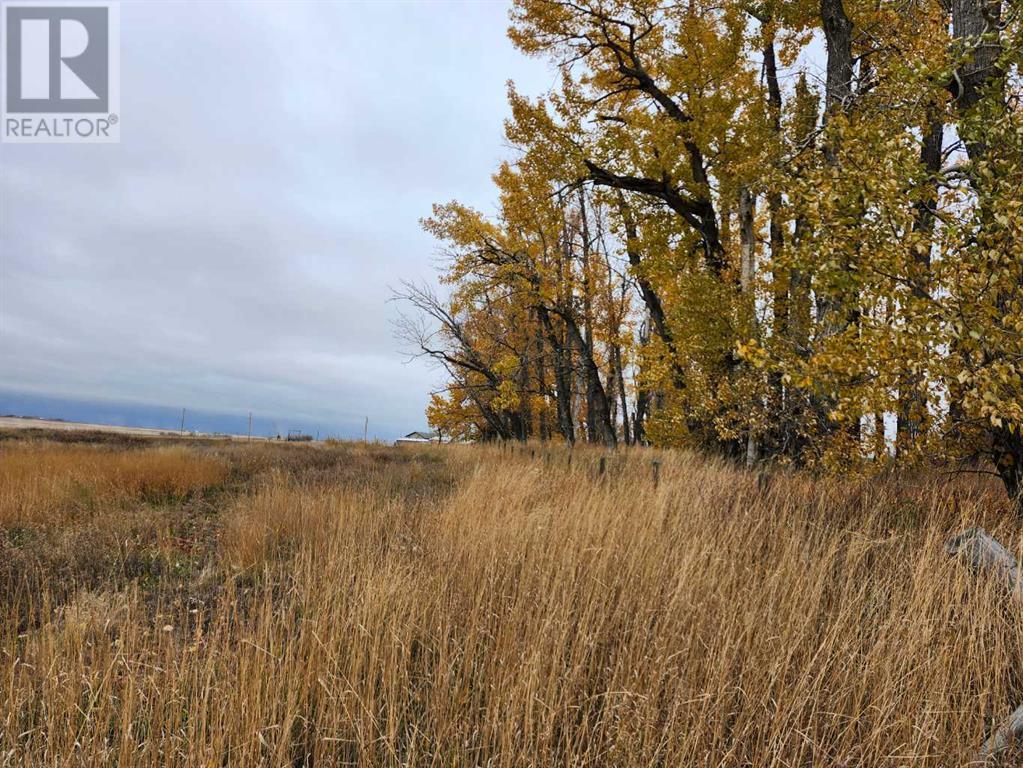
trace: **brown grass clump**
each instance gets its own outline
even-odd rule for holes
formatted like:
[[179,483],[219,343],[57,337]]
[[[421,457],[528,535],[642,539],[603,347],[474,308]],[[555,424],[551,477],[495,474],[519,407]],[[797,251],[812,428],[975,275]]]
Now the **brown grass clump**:
[[129,501],[158,499],[170,496],[179,496],[224,482],[228,468],[221,462],[178,447],[151,448],[131,451],[114,451],[85,446],[23,445],[0,446],[0,525],[10,526],[61,521],[80,512]]
[[[33,592],[12,592],[0,630],[0,753],[9,764],[158,766],[259,765],[502,766],[946,766],[967,764],[992,725],[1023,700],[1023,613],[1006,602],[998,584],[973,576],[943,553],[944,540],[966,524],[982,524],[1018,553],[1023,527],[1000,508],[999,489],[975,478],[922,477],[840,482],[777,474],[766,487],[754,476],[685,455],[661,455],[660,484],[653,484],[649,452],[621,452],[600,476],[596,453],[533,450],[533,455],[473,447],[406,450],[343,446],[221,447],[213,458],[230,467],[239,484],[202,513],[213,530],[210,546],[184,577],[171,570],[64,593],[44,579]],[[152,544],[169,561],[189,557],[189,533],[175,528]],[[167,501],[166,520],[191,514],[186,502]]]

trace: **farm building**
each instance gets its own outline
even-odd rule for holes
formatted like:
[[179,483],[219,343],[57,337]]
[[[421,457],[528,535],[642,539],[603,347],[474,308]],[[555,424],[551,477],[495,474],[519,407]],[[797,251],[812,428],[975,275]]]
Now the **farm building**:
[[400,438],[395,441],[395,445],[410,444],[416,444],[437,443],[442,442],[439,433],[432,431],[413,431]]

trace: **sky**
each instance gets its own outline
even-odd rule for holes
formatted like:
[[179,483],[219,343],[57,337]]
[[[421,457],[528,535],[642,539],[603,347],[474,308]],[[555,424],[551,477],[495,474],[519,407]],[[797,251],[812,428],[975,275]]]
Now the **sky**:
[[298,427],[326,435],[361,436],[367,417],[370,436],[387,439],[424,426],[429,391],[443,383],[442,373],[405,355],[392,327],[399,308],[387,299],[400,279],[433,279],[439,247],[418,225],[434,203],[454,199],[491,211],[498,199],[489,176],[510,153],[501,136],[509,78],[526,94],[541,94],[556,83],[546,63],[523,56],[506,39],[508,3],[409,2],[405,3],[126,1],[121,4],[121,141],[116,144],[0,144],[0,413],[164,426],[186,407],[206,429],[241,431],[251,410],[261,432]]

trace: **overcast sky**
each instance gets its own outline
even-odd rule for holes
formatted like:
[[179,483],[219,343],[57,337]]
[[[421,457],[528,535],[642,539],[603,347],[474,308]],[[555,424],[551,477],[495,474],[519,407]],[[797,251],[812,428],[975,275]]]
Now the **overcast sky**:
[[490,211],[496,199],[489,176],[508,153],[502,138],[507,79],[532,95],[549,89],[556,79],[544,63],[519,55],[506,40],[507,3],[145,2],[121,3],[121,143],[109,145],[0,144],[0,390],[82,399],[96,399],[286,417],[355,433],[368,415],[373,433],[385,438],[423,425],[427,394],[443,377],[421,363],[405,364],[390,323],[395,315],[388,288],[403,278],[431,278],[438,247],[417,225],[433,203],[455,198]]

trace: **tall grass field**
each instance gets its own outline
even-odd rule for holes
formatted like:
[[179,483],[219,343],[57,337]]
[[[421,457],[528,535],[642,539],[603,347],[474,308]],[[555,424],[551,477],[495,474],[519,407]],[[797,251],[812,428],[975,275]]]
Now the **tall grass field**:
[[967,526],[982,525],[1016,555],[1023,551],[1023,524],[1007,512],[1001,487],[983,477],[929,473],[859,480],[820,480],[794,473],[752,474],[682,453],[569,451],[551,447],[286,445],[84,437],[72,443],[25,432],[0,441],[0,766],[751,766],[951,766],[971,764],[981,743],[1023,700],[1023,608],[1008,599],[1004,585],[948,555],[945,542]]

